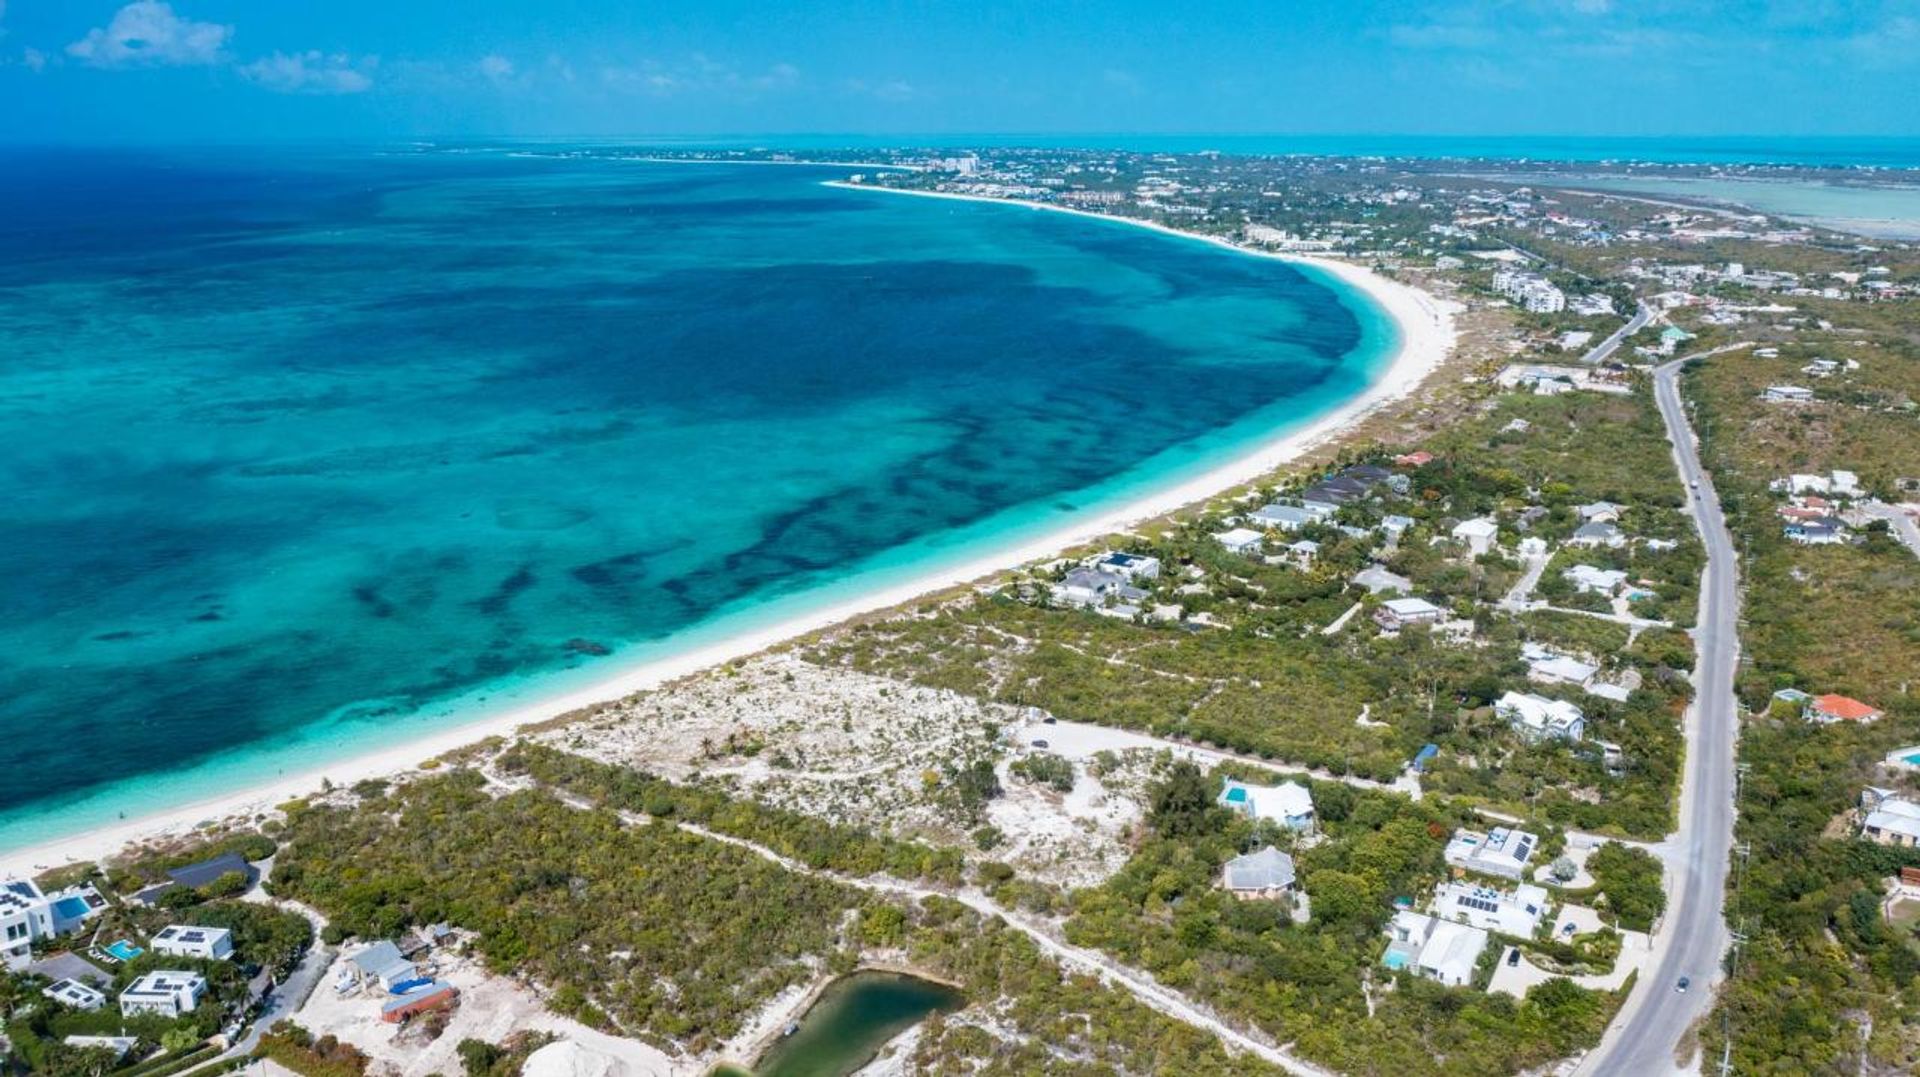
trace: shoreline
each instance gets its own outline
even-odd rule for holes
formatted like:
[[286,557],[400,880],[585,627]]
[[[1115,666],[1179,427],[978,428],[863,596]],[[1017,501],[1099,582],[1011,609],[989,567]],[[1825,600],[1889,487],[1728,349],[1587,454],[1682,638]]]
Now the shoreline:
[[957,563],[915,574],[909,579],[677,654],[649,660],[589,685],[471,722],[452,721],[438,732],[308,770],[135,817],[0,851],[0,875],[31,875],[79,861],[101,861],[141,842],[181,838],[208,822],[271,812],[281,803],[317,791],[325,781],[344,784],[411,771],[437,756],[587,707],[608,703],[769,649],[780,644],[936,593],[967,585],[1177,511],[1264,476],[1338,436],[1385,405],[1406,398],[1442,365],[1454,346],[1453,308],[1427,293],[1354,264],[1326,258],[1242,248],[1219,238],[1184,232],[1160,224],[1044,204],[939,192],[906,191],[833,181],[827,185],[849,189],[1016,206],[1127,224],[1241,254],[1308,266],[1365,295],[1391,322],[1399,338],[1385,366],[1363,392],[1303,425],[1257,443],[1229,461],[1045,533]]

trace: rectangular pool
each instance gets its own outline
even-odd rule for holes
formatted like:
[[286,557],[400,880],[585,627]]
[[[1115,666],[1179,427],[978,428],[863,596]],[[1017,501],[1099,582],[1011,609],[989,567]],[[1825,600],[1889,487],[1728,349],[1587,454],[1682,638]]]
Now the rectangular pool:
[[106,953],[122,961],[130,961],[144,953],[143,949],[133,944],[130,940],[122,939],[106,945],[104,949]]
[[53,910],[59,920],[80,920],[89,914],[91,907],[84,899],[78,896],[70,896],[60,900],[54,904]]

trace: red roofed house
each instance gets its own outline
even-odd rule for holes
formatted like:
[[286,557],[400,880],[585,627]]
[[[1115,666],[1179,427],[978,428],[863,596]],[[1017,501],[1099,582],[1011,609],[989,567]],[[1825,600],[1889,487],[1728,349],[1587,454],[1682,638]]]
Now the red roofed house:
[[1397,465],[1419,467],[1431,462],[1434,458],[1433,454],[1424,450],[1420,450],[1411,453],[1403,454],[1394,457],[1393,462]]
[[1821,724],[1831,724],[1843,721],[1860,722],[1870,722],[1882,717],[1883,712],[1855,699],[1837,694],[1828,694],[1815,697],[1807,702],[1802,714],[1806,720]]

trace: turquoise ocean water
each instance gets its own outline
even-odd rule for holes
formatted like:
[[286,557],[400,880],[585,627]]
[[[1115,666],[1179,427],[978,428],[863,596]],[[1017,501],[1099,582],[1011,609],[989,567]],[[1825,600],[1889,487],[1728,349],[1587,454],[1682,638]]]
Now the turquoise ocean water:
[[1311,272],[1121,225],[1006,207],[899,197],[822,187],[839,170],[639,164],[494,153],[9,151],[0,172],[0,609],[0,850],[210,796],[585,686],[640,661],[681,651],[983,554],[1221,463],[1354,397],[1377,375],[1395,340],[1383,314],[1339,283]]

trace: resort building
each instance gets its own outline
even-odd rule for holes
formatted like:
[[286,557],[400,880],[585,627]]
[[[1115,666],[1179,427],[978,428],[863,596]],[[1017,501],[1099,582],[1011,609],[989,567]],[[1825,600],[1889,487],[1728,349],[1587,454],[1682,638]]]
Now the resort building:
[[1309,789],[1297,782],[1288,781],[1274,787],[1255,786],[1228,778],[1217,801],[1219,805],[1241,813],[1251,819],[1273,821],[1291,830],[1310,831],[1314,825],[1314,809]]
[[1488,832],[1463,829],[1456,830],[1443,853],[1446,862],[1464,870],[1518,881],[1524,877],[1530,859],[1538,845],[1537,835],[1505,827],[1497,827]]
[[1259,851],[1235,857],[1224,865],[1222,886],[1236,897],[1249,900],[1269,900],[1285,897],[1292,892],[1296,879],[1295,864],[1290,855],[1269,845]]
[[1580,708],[1569,702],[1550,699],[1532,694],[1507,691],[1495,704],[1495,712],[1524,737],[1532,741],[1552,739],[1580,740],[1584,733],[1584,714]]
[[1547,892],[1537,885],[1523,884],[1509,892],[1465,881],[1451,881],[1436,888],[1432,911],[1436,917],[1507,935],[1525,938],[1533,934],[1548,907]]
[[1861,837],[1878,844],[1903,847],[1920,846],[1920,804],[1896,795],[1893,790],[1877,787],[1868,787],[1861,793],[1860,808],[1863,814]]
[[1394,915],[1387,928],[1391,940],[1382,961],[1391,970],[1406,970],[1449,986],[1464,986],[1471,983],[1476,967],[1490,939],[1485,930],[1402,909]]
[[1444,616],[1444,610],[1425,599],[1411,597],[1386,600],[1374,613],[1374,619],[1379,626],[1388,631],[1397,631],[1409,625],[1432,624],[1440,622]]
[[206,992],[207,982],[204,977],[194,972],[170,970],[148,972],[136,979],[119,997],[119,1007],[124,1016],[152,1014],[168,1017],[176,1017],[192,1011]]
[[1827,694],[1809,698],[1804,704],[1803,719],[1816,724],[1834,724],[1842,722],[1865,723],[1875,721],[1884,715],[1882,711],[1856,699],[1836,694]]
[[1492,278],[1492,288],[1494,292],[1510,299],[1527,311],[1535,313],[1555,313],[1566,309],[1566,296],[1560,289],[1538,273],[1510,268],[1503,268],[1495,271]]
[[152,947],[157,953],[209,960],[224,960],[232,957],[233,949],[230,930],[224,928],[171,925],[164,928],[153,937]]
[[91,986],[73,979],[63,979],[53,983],[41,992],[48,998],[74,1009],[90,1012],[98,1010],[106,1005],[107,998],[105,994]]

